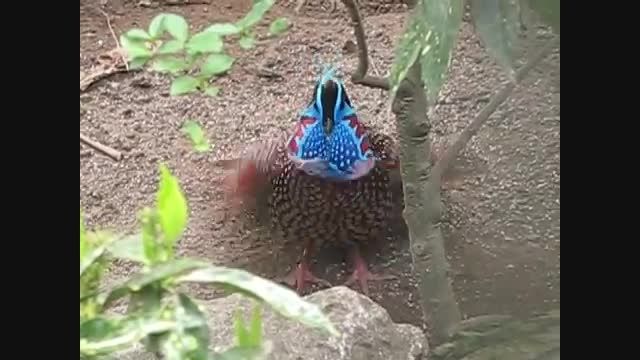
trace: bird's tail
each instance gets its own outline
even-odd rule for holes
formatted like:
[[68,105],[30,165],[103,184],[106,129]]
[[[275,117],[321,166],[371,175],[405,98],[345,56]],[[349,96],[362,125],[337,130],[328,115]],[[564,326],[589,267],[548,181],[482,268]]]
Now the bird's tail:
[[232,205],[237,206],[243,204],[254,203],[266,189],[272,177],[276,175],[280,168],[281,164],[278,157],[282,155],[280,150],[284,145],[286,140],[284,131],[280,136],[267,140],[262,140],[251,144],[245,149],[241,155],[230,159],[218,160],[217,165],[228,171],[223,181],[225,194],[227,199]]

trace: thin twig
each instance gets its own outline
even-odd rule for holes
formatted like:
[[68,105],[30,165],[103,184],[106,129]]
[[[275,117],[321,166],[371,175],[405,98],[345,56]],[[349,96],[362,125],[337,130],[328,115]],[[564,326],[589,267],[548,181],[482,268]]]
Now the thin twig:
[[352,21],[358,50],[358,59],[359,57],[358,67],[352,75],[352,82],[361,85],[386,90],[390,90],[390,85],[388,79],[374,76],[368,76],[367,74],[369,67],[369,59],[366,39],[361,17],[357,6],[355,0],[342,0],[342,2],[347,9],[350,15]]
[[108,27],[113,38],[116,44],[116,46],[124,64],[127,71],[129,71],[128,61],[127,60],[125,55],[123,51],[120,51],[122,48],[113,28],[111,24],[110,18],[108,14],[103,10],[100,7],[99,9],[105,17],[107,22]]
[[88,88],[95,83],[108,77],[115,74],[119,73],[128,72],[126,69],[122,69],[114,66],[105,68],[100,67],[97,70],[81,79],[80,80],[80,92],[84,92]]
[[480,112],[455,141],[453,145],[446,150],[432,170],[432,177],[440,179],[443,173],[449,169],[457,155],[460,153],[472,137],[477,133],[480,128],[501,104],[509,97],[512,92],[526,76],[559,42],[559,38],[555,37],[549,41],[536,53],[531,56],[525,65],[524,65],[515,73],[515,82],[509,81],[500,91],[493,95],[490,101]]
[[94,149],[108,156],[117,161],[122,160],[122,153],[108,146],[102,144],[96,141],[89,138],[81,133],[80,134],[80,141],[85,144]]

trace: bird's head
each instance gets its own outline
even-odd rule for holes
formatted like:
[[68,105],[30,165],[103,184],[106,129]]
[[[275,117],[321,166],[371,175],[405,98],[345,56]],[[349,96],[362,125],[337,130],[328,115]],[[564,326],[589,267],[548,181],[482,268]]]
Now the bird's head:
[[359,121],[355,110],[352,105],[343,82],[335,74],[335,68],[327,68],[316,81],[312,99],[302,114],[296,126],[295,131],[289,142],[289,151],[293,160],[298,161],[302,170],[313,175],[338,179],[354,179],[367,173],[373,166],[373,156],[365,129]]

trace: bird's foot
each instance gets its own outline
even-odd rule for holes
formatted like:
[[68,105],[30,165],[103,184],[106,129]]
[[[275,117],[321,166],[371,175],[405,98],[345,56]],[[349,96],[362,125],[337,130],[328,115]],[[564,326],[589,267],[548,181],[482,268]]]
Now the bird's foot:
[[307,263],[305,262],[300,262],[291,272],[281,280],[292,287],[295,287],[298,294],[302,294],[302,293],[305,288],[306,283],[313,283],[328,287],[332,286],[330,282],[321,278],[316,277],[311,271]]
[[374,281],[393,280],[397,278],[393,275],[389,274],[378,274],[370,272],[366,263],[359,254],[356,256],[355,267],[354,271],[344,285],[351,285],[357,281],[363,293],[367,296],[369,295],[368,281]]

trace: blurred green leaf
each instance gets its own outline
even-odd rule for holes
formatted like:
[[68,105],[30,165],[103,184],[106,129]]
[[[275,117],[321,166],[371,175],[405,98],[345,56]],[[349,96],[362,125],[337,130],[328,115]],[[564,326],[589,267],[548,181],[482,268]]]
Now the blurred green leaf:
[[179,304],[184,312],[179,314],[178,319],[183,325],[188,322],[184,320],[188,320],[195,325],[193,325],[185,329],[185,332],[196,340],[195,347],[190,351],[190,355],[197,359],[207,359],[209,351],[209,341],[210,337],[208,324],[207,324],[205,315],[194,301],[185,294],[179,293],[178,298]]
[[165,30],[164,25],[164,19],[166,15],[166,14],[162,13],[154,17],[149,25],[149,27],[148,32],[151,37],[155,39],[159,37],[164,31]]
[[244,270],[212,266],[207,268],[194,271],[178,279],[179,282],[199,282],[226,285],[236,290],[245,293],[252,294],[255,298],[263,301],[267,303],[276,311],[282,315],[289,318],[295,319],[309,326],[322,329],[334,335],[339,334],[329,320],[322,312],[318,306],[305,301],[292,290],[277,284],[273,282],[254,275]]
[[560,0],[527,0],[526,4],[539,16],[544,23],[552,27],[554,32],[559,35],[560,33]]
[[278,35],[283,33],[288,29],[290,25],[288,19],[284,17],[282,17],[275,19],[270,25],[269,29],[269,33],[274,35]]
[[172,54],[176,54],[182,51],[184,47],[184,42],[177,40],[173,39],[165,42],[157,49],[157,54],[163,55]]
[[254,2],[254,3],[250,11],[240,20],[235,24],[242,32],[247,30],[262,20],[267,11],[272,7],[275,1],[273,0],[258,0]]
[[245,326],[243,317],[240,309],[236,309],[234,313],[234,329],[236,342],[239,347],[248,347],[252,346],[249,331]]
[[96,317],[86,321],[82,322],[80,325],[80,339],[84,338],[90,340],[107,338],[109,334],[114,333],[122,328],[122,323],[114,319],[109,319],[101,317]]
[[88,251],[86,256],[80,261],[80,277],[82,277],[86,270],[93,264],[102,256],[105,251],[106,247],[105,245],[100,245]]
[[150,60],[151,57],[149,56],[147,57],[139,57],[130,61],[129,64],[129,69],[133,70],[137,69],[141,69],[146,63],[146,62]]
[[206,87],[204,91],[205,94],[212,97],[216,97],[219,93],[220,92],[220,88],[216,86],[210,85]]
[[158,223],[156,215],[152,209],[146,207],[141,210],[140,219],[142,231],[142,239],[144,259],[144,263],[148,265],[165,260],[166,255],[164,249],[159,245]]
[[192,120],[187,120],[183,125],[182,130],[191,140],[195,150],[199,152],[204,152],[208,151],[210,147],[203,130],[202,129],[199,124]]
[[222,51],[224,46],[222,38],[220,35],[214,32],[207,31],[203,31],[194,35],[187,43],[186,46],[187,51],[191,54],[206,53],[218,53]]
[[111,290],[112,292],[122,288],[127,290],[127,292],[135,292],[139,291],[144,287],[154,283],[161,282],[168,279],[184,275],[195,270],[204,269],[209,266],[207,263],[187,258],[172,260],[153,266],[151,271],[137,274],[132,277],[120,285]]
[[461,26],[464,8],[464,4],[462,0],[424,0],[426,6],[421,9],[423,21],[426,21],[427,32],[424,38],[424,44],[421,55],[422,79],[424,83],[428,101],[431,105],[435,102],[443,85],[450,65],[458,34]]
[[242,49],[247,50],[252,49],[255,45],[255,38],[250,33],[243,35],[239,40],[239,44]]
[[163,21],[164,28],[176,39],[184,43],[187,39],[189,35],[188,23],[183,17],[175,14],[165,14]]
[[421,50],[423,39],[426,35],[426,28],[420,16],[416,15],[419,9],[415,8],[408,23],[407,27],[400,40],[395,52],[395,59],[392,65],[390,77],[391,92],[394,96],[401,83],[406,77],[410,69],[416,61]]
[[151,37],[145,30],[137,28],[135,28],[128,31],[127,31],[125,36],[129,39],[136,41],[146,41],[151,40]]
[[261,308],[259,304],[256,304],[252,312],[251,320],[249,330],[249,336],[250,344],[254,346],[260,346],[262,343],[262,321]]
[[177,325],[175,321],[165,320],[161,320],[157,318],[140,318],[134,317],[123,321],[119,331],[115,332],[108,332],[104,338],[98,339],[94,339],[80,338],[80,354],[82,359],[85,356],[107,355],[119,351],[128,349],[151,334],[167,332],[175,329]]
[[142,234],[136,234],[134,235],[129,235],[121,238],[111,243],[107,246],[107,250],[116,258],[125,259],[141,263],[146,263],[146,258],[143,245]]
[[520,0],[475,0],[471,2],[471,12],[473,21],[476,29],[480,37],[483,41],[489,52],[496,60],[509,74],[512,79],[515,79],[514,62],[514,57],[513,50],[518,37],[517,33],[519,24],[520,11],[519,4]]
[[178,58],[172,57],[163,57],[157,58],[153,61],[152,70],[162,73],[166,73],[177,74],[188,69],[188,64],[183,60]]
[[130,39],[123,34],[120,38],[120,42],[127,55],[129,61],[140,58],[147,58],[151,57],[152,53],[148,48],[145,41],[139,40],[134,40]]
[[201,68],[201,74],[208,77],[225,73],[231,68],[234,62],[234,58],[226,54],[210,54],[207,58]]
[[237,346],[220,353],[211,355],[211,360],[266,360],[268,355],[270,351],[266,351],[263,346],[263,348],[245,348]]
[[402,36],[396,51],[396,59],[392,65],[391,76],[392,93],[395,94],[400,84],[416,61],[420,57],[421,61],[422,77],[429,102],[433,103],[437,97],[444,82],[462,20],[463,0],[419,0],[413,11],[407,28]]
[[167,247],[172,247],[183,232],[186,226],[188,218],[188,206],[177,178],[172,175],[166,165],[160,164],[160,183],[156,198],[156,205],[160,223],[164,234]]
[[181,76],[173,80],[170,90],[170,96],[177,96],[195,92],[200,84],[200,81],[192,76],[186,75],[185,76]]
[[205,31],[212,32],[217,34],[221,36],[224,36],[237,34],[241,31],[240,30],[235,24],[229,23],[223,23],[219,24],[214,24],[208,27]]
[[82,259],[85,257],[88,247],[86,237],[84,224],[82,211],[80,208],[80,260],[82,263]]

